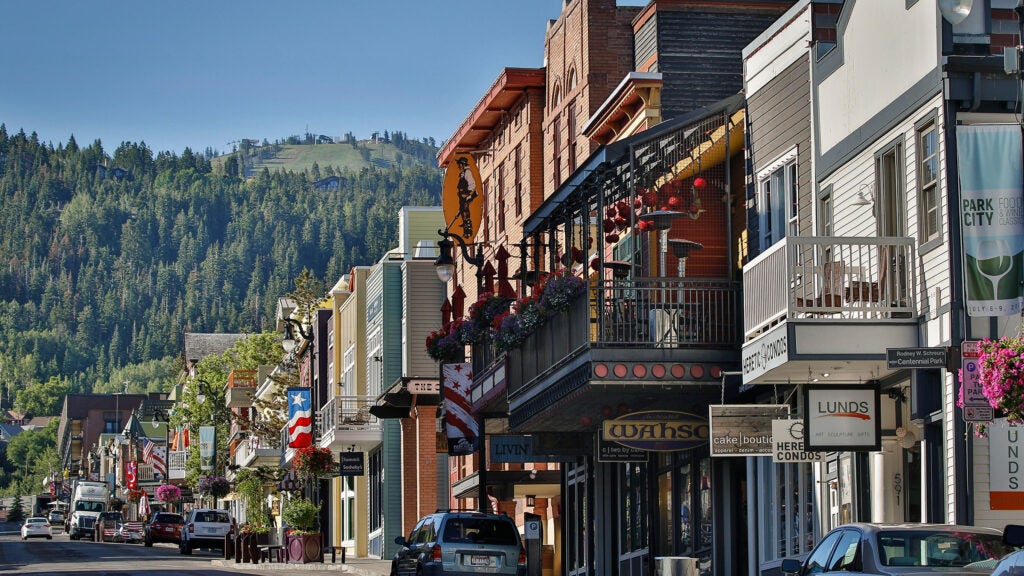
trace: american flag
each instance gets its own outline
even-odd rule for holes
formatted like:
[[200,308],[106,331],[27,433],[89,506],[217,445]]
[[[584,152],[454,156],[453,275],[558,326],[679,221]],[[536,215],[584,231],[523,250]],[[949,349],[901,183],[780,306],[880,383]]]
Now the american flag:
[[155,471],[161,474],[166,478],[167,476],[167,461],[166,446],[160,445],[152,441],[147,438],[143,438],[143,461],[153,466]]
[[444,387],[443,392],[445,415],[446,434],[449,441],[449,455],[465,455],[473,453],[477,449],[478,428],[476,420],[471,413],[471,403],[469,395],[469,389],[472,383],[472,365],[468,363],[443,364]]

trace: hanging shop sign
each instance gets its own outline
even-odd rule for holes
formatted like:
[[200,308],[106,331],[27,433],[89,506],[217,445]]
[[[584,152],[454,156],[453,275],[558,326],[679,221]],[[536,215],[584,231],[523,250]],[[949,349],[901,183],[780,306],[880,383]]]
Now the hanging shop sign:
[[690,449],[707,444],[710,434],[708,423],[705,419],[693,414],[674,411],[643,411],[626,414],[613,420],[604,420],[602,428],[602,438],[607,441],[616,442],[624,446],[647,451],[677,451]]
[[788,336],[788,329],[786,323],[778,326],[743,347],[742,354],[742,363],[743,381],[747,383],[752,382],[774,369],[786,363],[789,359]]
[[339,453],[339,476],[363,476],[365,473],[364,452],[343,452]]
[[824,462],[827,452],[821,451],[809,451],[805,449],[804,444],[805,429],[803,419],[781,419],[772,422],[772,440],[773,444],[772,457],[774,463]]
[[772,421],[780,419],[788,419],[790,412],[788,405],[713,405],[709,406],[710,452],[711,457],[769,456],[773,450],[772,433]]
[[554,462],[575,460],[573,456],[553,454],[548,453],[538,446],[538,437],[530,435],[509,435],[489,434],[488,441],[490,462],[502,463]]
[[456,154],[446,168],[442,191],[442,207],[446,225],[445,230],[454,235],[458,236],[466,243],[472,242],[478,231],[482,220],[483,200],[481,179],[475,159],[469,154]]
[[807,384],[803,386],[805,393],[804,397],[805,449],[824,451],[877,451],[881,449],[881,433],[879,389],[877,383],[863,385],[823,385]]

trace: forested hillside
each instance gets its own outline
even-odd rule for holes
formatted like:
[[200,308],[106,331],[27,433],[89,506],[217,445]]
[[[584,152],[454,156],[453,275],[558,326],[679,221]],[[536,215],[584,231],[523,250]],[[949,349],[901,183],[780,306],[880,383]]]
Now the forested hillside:
[[[66,381],[71,391],[112,391],[128,380],[130,391],[166,389],[182,350],[183,332],[256,332],[269,328],[277,298],[295,289],[293,279],[306,267],[330,286],[353,265],[372,264],[397,243],[397,212],[402,205],[438,205],[442,177],[435,167],[405,162],[391,167],[370,166],[356,170],[317,165],[316,173],[261,169],[245,179],[221,161],[215,169],[207,155],[152,153],[144,143],[123,143],[110,153],[98,141],[82,148],[72,139],[55,147],[23,132],[11,134],[0,124],[0,336],[0,400],[6,408],[19,391],[41,386],[55,377]],[[320,190],[311,183],[330,175],[341,176],[338,190]]]

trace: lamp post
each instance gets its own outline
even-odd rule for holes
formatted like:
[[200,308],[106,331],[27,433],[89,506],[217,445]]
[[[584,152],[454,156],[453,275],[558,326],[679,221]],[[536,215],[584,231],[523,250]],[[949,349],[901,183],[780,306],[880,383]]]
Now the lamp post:
[[[476,253],[473,257],[469,255],[468,246],[461,236],[452,234],[446,229],[439,229],[438,233],[442,239],[438,242],[439,254],[434,263],[439,280],[446,285],[454,276],[455,267],[452,254],[455,243],[459,246],[463,260],[476,268],[477,288],[477,298],[479,298],[483,288],[483,261],[482,244],[476,243]],[[486,461],[485,424],[483,416],[478,416],[477,421],[479,438],[478,451],[479,466],[478,475],[478,508],[483,512],[488,512],[489,502],[486,480]],[[439,385],[441,392],[441,405],[444,406],[444,367],[443,362],[439,369]]]
[[[307,319],[311,322],[307,323],[292,318],[286,317],[281,319],[286,323],[284,338],[282,342],[282,346],[286,353],[290,354],[297,348],[298,343],[295,337],[296,332],[306,342],[310,360],[309,365],[309,386],[311,393],[311,435],[314,446],[318,441],[318,412],[321,407],[319,388],[319,384],[316,377],[315,330],[313,324],[315,317]],[[320,505],[320,479],[314,479],[309,487],[309,497]],[[307,308],[306,313],[311,313]]]

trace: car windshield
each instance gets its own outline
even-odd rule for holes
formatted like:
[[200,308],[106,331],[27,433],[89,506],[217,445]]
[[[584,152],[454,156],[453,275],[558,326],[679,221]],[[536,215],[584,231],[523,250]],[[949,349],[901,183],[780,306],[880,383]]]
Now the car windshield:
[[1014,549],[1004,544],[999,535],[964,531],[912,530],[889,530],[877,533],[878,551],[884,566],[933,566],[962,567],[973,563],[1001,557]]
[[518,545],[518,537],[515,528],[511,522],[504,521],[487,518],[460,518],[456,517],[448,520],[446,524],[442,540],[448,542],[490,544],[501,545]]
[[153,518],[153,522],[157,523],[178,524],[184,524],[184,519],[182,516],[173,514],[158,514]]
[[206,511],[204,512],[197,512],[194,520],[195,522],[216,523],[230,523],[230,518],[226,512],[218,511]]
[[104,502],[88,501],[79,501],[75,503],[75,511],[94,512],[102,512],[104,509]]
[[119,521],[123,518],[121,512],[108,512],[101,515],[102,518],[108,520],[115,520]]

